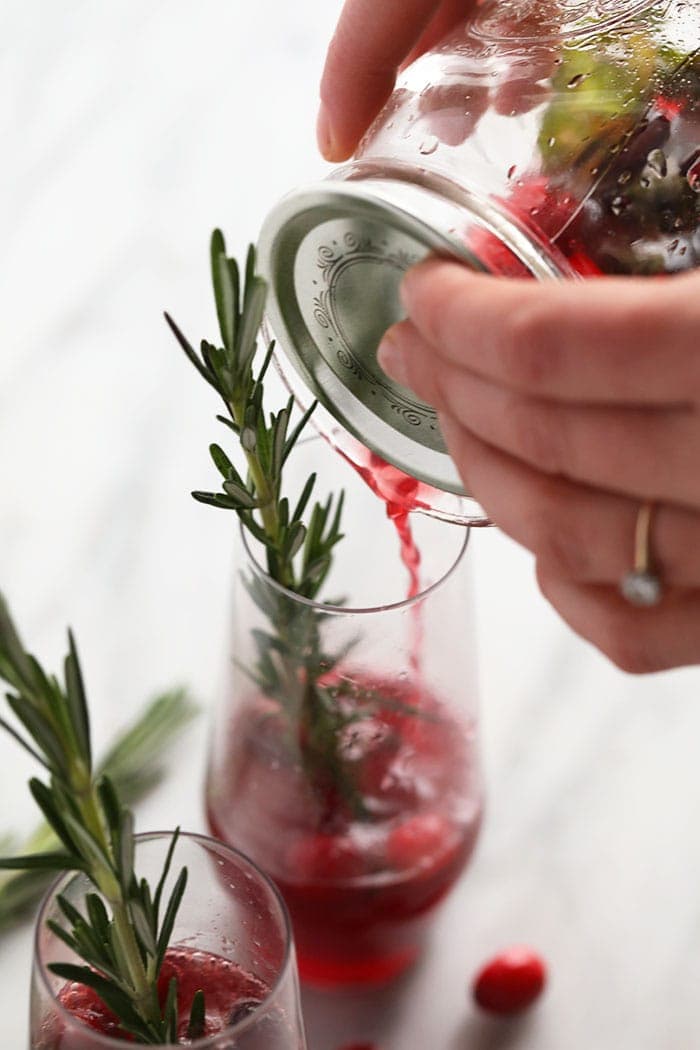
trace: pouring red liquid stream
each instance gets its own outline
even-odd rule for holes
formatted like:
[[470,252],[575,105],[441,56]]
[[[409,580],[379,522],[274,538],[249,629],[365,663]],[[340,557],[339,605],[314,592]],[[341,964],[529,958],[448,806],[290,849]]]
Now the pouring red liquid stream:
[[[387,516],[393,523],[399,540],[401,559],[407,570],[409,578],[407,600],[413,599],[420,593],[421,587],[420,575],[421,555],[414,538],[409,516],[411,512],[428,506],[419,496],[422,488],[428,487],[389,464],[374,453],[369,451],[357,443],[356,448],[356,460],[352,459],[346,451],[340,453],[375,494],[385,504]],[[420,656],[423,638],[420,606],[415,606],[411,611],[414,636],[410,656],[410,668],[417,678],[420,674]]]

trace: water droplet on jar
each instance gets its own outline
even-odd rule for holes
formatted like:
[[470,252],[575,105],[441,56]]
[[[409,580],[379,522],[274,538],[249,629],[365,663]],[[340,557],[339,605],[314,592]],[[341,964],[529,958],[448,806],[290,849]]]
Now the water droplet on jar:
[[619,195],[614,197],[611,203],[610,208],[613,214],[616,216],[622,215],[629,205],[629,200],[623,196]]
[[619,176],[617,181],[619,185],[624,185],[630,182],[633,173],[629,170],[624,170]]
[[676,239],[670,243],[669,246],[669,250],[670,252],[674,252],[678,249],[679,245],[679,239]]
[[555,146],[556,142],[556,138],[553,136],[551,136],[548,141],[548,146],[551,148]]
[[567,88],[572,90],[578,88],[582,82],[592,74],[588,73],[580,73],[571,78],[567,84]]
[[644,189],[648,188],[651,183],[649,178],[642,176],[639,180],[640,187]]
[[698,158],[689,169],[687,173],[687,180],[690,187],[695,193],[700,193],[700,158]]
[[434,154],[437,150],[440,144],[438,138],[432,135],[422,141],[419,147],[419,151],[422,155],[427,156]]
[[665,153],[658,148],[651,151],[647,157],[647,165],[654,174],[661,178],[665,177],[667,173],[667,161]]
[[541,210],[537,207],[533,207],[529,209],[529,214],[534,217],[538,215],[540,211]]
[[517,165],[512,165],[509,169],[507,175],[508,180],[512,179],[515,174],[517,169]]

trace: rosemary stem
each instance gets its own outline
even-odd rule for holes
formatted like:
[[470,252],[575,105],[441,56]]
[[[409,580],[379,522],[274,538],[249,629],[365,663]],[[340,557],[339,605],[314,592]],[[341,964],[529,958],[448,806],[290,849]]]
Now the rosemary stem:
[[147,1021],[160,1023],[160,1009],[155,992],[150,985],[127,908],[122,899],[110,900],[116,930],[128,969],[134,993],[134,1005],[138,1013]]
[[[120,946],[128,969],[128,975],[134,994],[134,1004],[137,1011],[147,1022],[160,1023],[160,1006],[152,989],[123,893],[116,893],[112,879],[108,885],[100,885],[102,881],[96,873],[96,882],[110,905]],[[114,861],[112,846],[107,835],[101,813],[100,803],[92,783],[88,781],[83,790],[78,792],[80,810],[86,827],[107,855]]]
[[[260,512],[265,532],[275,547],[279,544],[280,528],[277,495],[270,486],[258,458],[254,452],[244,449],[245,457],[255,488],[256,493],[261,503]],[[242,431],[245,424],[245,402],[230,402],[229,407],[232,417]],[[293,574],[286,563],[280,565],[280,582],[285,586],[294,587]]]

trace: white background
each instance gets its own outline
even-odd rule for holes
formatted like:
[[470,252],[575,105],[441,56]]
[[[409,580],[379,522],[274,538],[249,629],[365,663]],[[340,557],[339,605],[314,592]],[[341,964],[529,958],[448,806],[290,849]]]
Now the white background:
[[[180,357],[162,323],[161,309],[170,308],[190,333],[214,335],[206,259],[209,230],[222,224],[236,254],[255,236],[267,210],[288,188],[324,173],[313,144],[317,86],[323,53],[339,8],[338,0],[198,0],[122,0],[118,3],[56,0],[4,0],[0,9],[0,581],[32,646],[54,665],[62,651],[64,625],[70,621],[79,637],[101,742],[137,708],[145,696],[172,682],[188,682],[206,707],[221,687],[231,567],[227,519],[192,503],[186,493],[209,479],[206,446],[212,438],[211,399]],[[488,819],[475,863],[443,914],[428,961],[390,1001],[330,1003],[307,997],[310,1050],[336,1050],[342,1043],[376,1036],[382,1050],[511,1050],[618,1050],[700,1046],[697,990],[700,985],[699,803],[700,677],[694,670],[641,680],[623,677],[565,629],[537,594],[529,557],[494,532],[478,535],[472,546],[479,586],[482,734],[489,790]],[[504,944],[524,941],[539,947],[551,964],[550,992],[522,1026],[480,1021],[466,1001],[466,982],[480,960]],[[141,828],[181,824],[203,829],[200,798],[206,732],[203,718],[176,756],[177,774],[140,812]],[[25,928],[0,943],[2,1047],[24,1047],[31,932]],[[0,826],[22,831],[34,820],[24,783],[29,769],[9,739],[0,741]]]

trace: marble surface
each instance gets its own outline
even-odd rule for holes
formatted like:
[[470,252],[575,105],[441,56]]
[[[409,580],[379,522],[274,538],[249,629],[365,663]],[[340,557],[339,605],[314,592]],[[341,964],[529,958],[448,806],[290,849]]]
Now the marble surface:
[[[146,695],[171,682],[188,682],[207,708],[221,687],[231,565],[226,525],[186,496],[208,473],[205,448],[212,435],[211,400],[174,350],[159,313],[169,306],[192,333],[213,330],[205,261],[208,232],[220,223],[237,253],[255,236],[267,209],[286,189],[321,174],[313,139],[317,77],[340,0],[255,0],[155,0],[97,4],[81,0],[4,0],[0,10],[0,493],[0,580],[32,645],[49,661],[57,660],[68,621],[80,636],[100,741],[134,712]],[[310,1050],[335,1050],[345,1043],[375,1038],[379,1050],[589,1050],[700,1046],[697,989],[700,985],[700,834],[694,823],[700,807],[700,673],[689,670],[641,680],[624,676],[567,631],[537,594],[530,558],[494,531],[477,535],[471,553],[478,579],[482,736],[489,795],[487,820],[475,862],[438,920],[426,962],[393,992],[372,998],[305,996]],[[512,941],[532,943],[552,966],[548,995],[522,1024],[497,1024],[477,1016],[465,996],[468,979],[483,958]],[[200,796],[206,733],[203,718],[176,755],[177,774],[139,811],[141,826],[203,826]],[[2,1047],[25,1047],[30,929],[0,940]],[[0,826],[22,831],[33,819],[23,780],[30,769],[9,740],[0,738]]]

